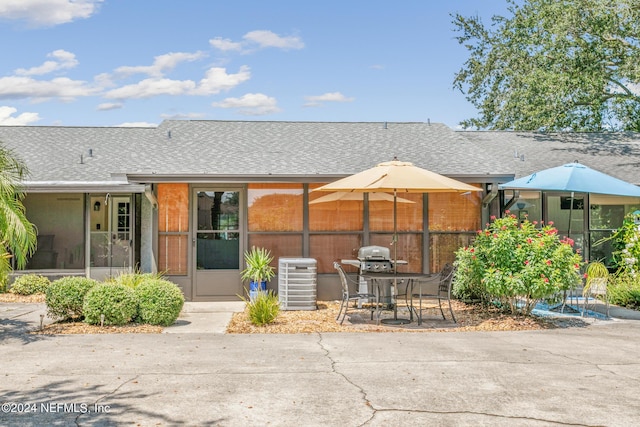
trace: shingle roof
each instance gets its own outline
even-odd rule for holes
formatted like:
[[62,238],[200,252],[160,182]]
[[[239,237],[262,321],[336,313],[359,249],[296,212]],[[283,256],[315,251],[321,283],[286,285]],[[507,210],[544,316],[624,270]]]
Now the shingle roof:
[[358,172],[395,157],[448,176],[524,175],[542,169],[577,160],[596,169],[634,183],[640,182],[637,171],[640,164],[640,134],[567,134],[545,135],[530,133],[498,132],[457,132],[440,123],[357,122],[193,121],[168,120],[155,128],[0,126],[0,142],[23,158],[31,171],[30,181],[109,181],[116,174],[143,175],[203,176],[226,175],[244,176],[273,175],[297,177],[324,176],[343,176]]
[[537,171],[576,161],[592,168],[626,181],[640,185],[640,133],[566,133],[544,134],[529,132],[488,131],[468,132],[457,132],[473,144],[483,148],[485,157],[492,157],[501,164],[500,172],[514,174],[516,178],[528,175]]

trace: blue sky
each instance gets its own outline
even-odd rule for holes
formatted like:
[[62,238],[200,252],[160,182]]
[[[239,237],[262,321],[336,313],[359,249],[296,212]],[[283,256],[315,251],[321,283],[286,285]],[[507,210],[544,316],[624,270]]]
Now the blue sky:
[[505,14],[506,0],[400,0],[394,1],[362,0],[0,0],[0,36],[2,40],[0,70],[0,125],[129,126],[156,125],[166,119],[309,121],[361,121],[440,122],[455,128],[461,120],[474,116],[475,111],[460,92],[452,90],[452,80],[468,55],[456,41],[450,14],[480,15],[486,23],[493,14]]

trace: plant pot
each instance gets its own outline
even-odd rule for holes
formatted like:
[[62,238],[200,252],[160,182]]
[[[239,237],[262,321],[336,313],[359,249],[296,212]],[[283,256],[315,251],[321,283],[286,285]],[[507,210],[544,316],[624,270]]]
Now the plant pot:
[[260,291],[265,292],[266,292],[267,288],[266,286],[267,284],[266,280],[264,280],[259,283],[254,281],[250,281],[249,296],[250,300],[253,301],[256,297]]

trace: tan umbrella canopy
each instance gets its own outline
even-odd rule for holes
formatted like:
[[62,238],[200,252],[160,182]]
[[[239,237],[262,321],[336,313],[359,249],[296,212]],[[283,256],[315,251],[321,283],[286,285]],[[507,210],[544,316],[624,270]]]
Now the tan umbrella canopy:
[[[325,195],[313,200],[308,204],[314,204],[331,202],[342,201],[363,201],[364,196],[364,192],[336,192]],[[381,192],[379,193],[371,193],[369,196],[369,202],[378,201],[384,201],[393,202],[395,197],[391,194]],[[397,197],[397,203],[416,203],[413,201],[408,199]]]
[[[409,162],[403,162],[396,159],[381,163],[374,167],[317,188],[312,191],[325,191],[340,192],[363,193],[367,192],[374,193],[393,193],[394,203],[394,228],[393,245],[397,240],[397,193],[409,192],[418,193],[452,192],[463,193],[482,191],[482,189],[441,175],[418,167]],[[394,262],[397,262],[397,248],[394,247]]]
[[374,167],[315,189],[314,191],[364,192],[414,192],[421,193],[444,192],[457,192],[462,193],[472,191],[482,191],[482,189],[415,166],[411,163],[395,160],[388,162],[383,162]]

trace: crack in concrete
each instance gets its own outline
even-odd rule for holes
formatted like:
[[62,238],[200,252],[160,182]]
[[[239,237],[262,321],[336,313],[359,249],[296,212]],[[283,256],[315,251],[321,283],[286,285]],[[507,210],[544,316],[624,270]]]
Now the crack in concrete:
[[331,356],[329,349],[324,346],[323,340],[323,336],[321,333],[317,333],[318,337],[318,341],[317,342],[319,346],[324,352],[326,357],[331,363],[331,369],[334,374],[338,375],[344,379],[348,383],[354,387],[358,390],[366,406],[370,408],[372,412],[371,416],[368,420],[361,424],[361,426],[367,425],[372,421],[376,414],[377,410],[378,409],[374,408],[367,396],[367,393],[364,388],[354,382],[344,374],[340,372],[336,369],[336,362]]
[[[92,407],[95,408],[99,402],[108,397],[113,395],[121,389],[125,385],[129,383],[138,379],[140,375],[137,375],[134,377],[124,381],[114,389],[112,391],[105,394],[94,401]],[[80,421],[80,417],[91,413],[91,411],[87,411],[89,412],[79,414],[74,421],[76,426],[81,427]]]
[[[324,345],[322,333],[317,333],[318,337],[318,345],[324,352],[326,357],[331,363],[331,369],[333,373],[340,376],[348,383],[358,389],[366,406],[371,408],[372,413],[370,418],[359,426],[369,425],[375,418],[377,414],[384,412],[409,413],[418,413],[440,415],[476,415],[518,421],[532,421],[544,423],[551,425],[567,426],[596,427],[585,424],[577,423],[564,422],[547,419],[496,414],[487,412],[467,411],[441,411],[417,409],[379,408],[375,408],[368,398],[366,390],[361,386],[352,381],[346,374],[339,372],[336,368],[337,363],[331,356],[329,349]],[[580,361],[586,364],[593,365],[601,369],[597,364],[593,364],[587,361],[575,360],[565,355],[559,355],[547,350],[543,350],[535,349],[572,361]],[[524,362],[511,362],[499,361],[505,363],[510,363],[519,364]]]
[[407,409],[378,409],[377,412],[391,412],[414,413],[419,413],[439,415],[460,415],[464,414],[473,415],[481,415],[494,418],[514,420],[533,421],[542,422],[548,424],[567,426],[594,427],[598,427],[598,425],[590,425],[578,423],[563,422],[546,419],[531,417],[525,417],[495,414],[486,412],[468,411],[439,411]]

